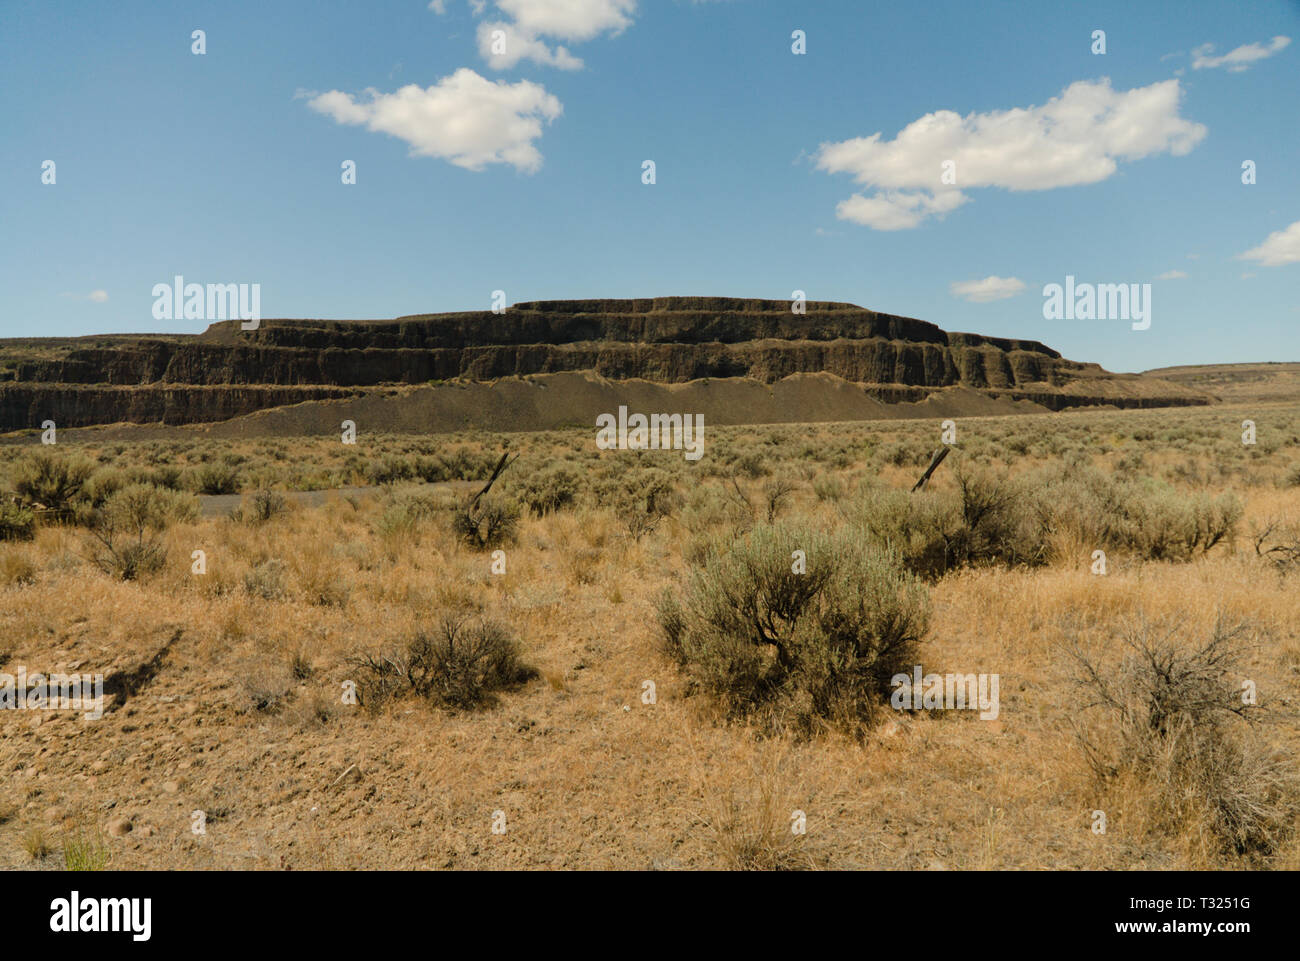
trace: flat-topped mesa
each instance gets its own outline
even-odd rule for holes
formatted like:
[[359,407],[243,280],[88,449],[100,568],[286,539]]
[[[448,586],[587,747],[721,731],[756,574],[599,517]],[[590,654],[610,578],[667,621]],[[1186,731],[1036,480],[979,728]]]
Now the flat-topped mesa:
[[605,342],[653,344],[684,343],[738,343],[768,339],[824,341],[840,339],[881,339],[944,344],[947,336],[941,328],[925,321],[884,314],[847,304],[809,302],[805,313],[795,315],[789,302],[685,297],[629,300],[527,302],[514,305],[503,312],[479,311],[402,316],[389,321],[349,322],[310,320],[265,320],[257,331],[242,331],[236,321],[214,323],[199,339],[227,344],[251,341],[276,346],[402,349],[429,349],[542,344],[554,345]]
[[676,297],[634,300],[551,301],[518,303],[500,314],[488,311],[411,315],[389,321],[267,320],[255,331],[242,331],[237,320],[215,323],[198,339],[212,344],[259,343],[267,346],[354,349],[457,349],[508,345],[612,343],[669,344],[740,343],[767,340],[816,342],[877,339],[956,346],[994,346],[1006,351],[1024,350],[1059,359],[1060,354],[1038,342],[947,332],[928,321],[882,313],[843,303],[807,302],[805,313],[795,314],[787,301]]
[[[454,380],[487,381],[519,376],[586,371],[608,379],[679,383],[710,378],[748,378],[768,385],[795,374],[827,373],[860,385],[881,399],[917,398],[932,389],[961,386],[1036,400],[1061,394],[1052,407],[1107,403],[1129,406],[1206,402],[1192,390],[1108,374],[1096,365],[1071,362],[1039,342],[948,332],[927,321],[872,311],[852,304],[810,301],[796,314],[788,301],[698,297],[523,302],[496,314],[491,310],[413,315],[384,320],[263,319],[256,330],[244,331],[239,320],[212,323],[204,334],[0,342],[0,392],[11,392],[0,431],[26,426],[43,393],[56,385],[82,385],[74,416],[81,421],[94,406],[86,391],[129,388],[172,391],[178,401],[169,408],[165,393],[145,408],[189,421],[231,416],[229,403],[212,404],[213,417],[202,416],[207,394],[175,394],[179,388],[360,388]],[[244,391],[238,408],[258,409],[284,393]],[[123,398],[105,393],[106,407],[121,411]]]

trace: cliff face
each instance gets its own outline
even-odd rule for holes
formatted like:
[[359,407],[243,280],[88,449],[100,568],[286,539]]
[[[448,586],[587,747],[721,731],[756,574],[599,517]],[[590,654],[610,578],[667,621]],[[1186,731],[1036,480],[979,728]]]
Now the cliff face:
[[142,343],[139,348],[121,351],[97,348],[74,350],[64,358],[19,363],[14,380],[27,383],[97,384],[141,386],[155,384],[244,385],[254,384],[360,386],[456,379],[484,380],[516,375],[588,370],[613,379],[639,378],[660,382],[679,382],[707,377],[749,377],[769,383],[794,373],[826,371],[850,381],[940,387],[959,383],[977,387],[1005,387],[1039,381],[1055,383],[1080,366],[1044,353],[1021,350],[1005,351],[990,345],[976,347],[892,341],[843,339],[823,342],[766,340],[746,343],[660,343],[592,342],[569,344],[529,344],[451,348],[361,348]]
[[0,431],[40,427],[45,420],[53,420],[59,428],[123,422],[179,424],[221,421],[262,409],[311,401],[355,396],[356,391],[342,388],[149,386],[143,387],[108,387],[61,384],[49,385],[20,383],[0,385]]
[[524,302],[497,314],[487,311],[408,316],[386,321],[264,320],[257,331],[242,331],[238,321],[215,323],[198,337],[122,338],[0,344],[0,431],[36,426],[47,417],[66,427],[120,421],[183,423],[220,420],[272,406],[350,393],[341,389],[458,379],[480,381],[523,375],[589,371],[610,379],[678,383],[707,378],[749,378],[768,385],[794,374],[824,372],[866,386],[875,396],[916,396],[916,389],[962,386],[1033,399],[1053,409],[1076,404],[1114,403],[1123,406],[1205,403],[1205,396],[1168,385],[1148,390],[1112,389],[1121,380],[1094,365],[1071,362],[1041,343],[945,332],[934,324],[839,303],[808,303],[806,313],[794,314],[788,302],[715,298],[656,298],[651,300]]

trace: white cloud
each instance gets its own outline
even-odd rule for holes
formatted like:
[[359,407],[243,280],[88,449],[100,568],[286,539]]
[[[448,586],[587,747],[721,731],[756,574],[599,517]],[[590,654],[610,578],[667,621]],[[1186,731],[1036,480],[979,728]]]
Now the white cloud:
[[933,195],[922,192],[890,191],[867,197],[858,193],[839,203],[836,209],[837,217],[882,231],[888,231],[915,228],[928,216],[940,216],[966,203],[969,199],[959,191],[951,190]]
[[1182,271],[1175,269],[1161,274],[1157,276],[1156,280],[1165,280],[1186,279],[1189,275]]
[[[820,145],[816,153],[816,167],[829,173],[850,173],[856,182],[885,192],[869,196],[858,194],[838,205],[839,216],[882,229],[906,229],[930,216],[945,213],[969,199],[958,190],[993,186],[1018,191],[1042,190],[1100,182],[1115,174],[1119,163],[1162,153],[1185,156],[1207,133],[1206,127],[1179,116],[1182,89],[1177,79],[1125,91],[1112,90],[1109,79],[1076,82],[1043,105],[962,116],[952,111],[936,111],[911,122],[892,141],[883,141],[880,134]],[[941,184],[946,162],[952,160],[956,186]]]
[[521,30],[536,35],[548,35],[573,41],[585,41],[607,31],[620,32],[632,23],[631,14],[635,13],[636,0],[496,0],[496,5],[513,18]]
[[[490,67],[499,70],[513,68],[521,59],[564,69],[580,69],[584,63],[562,46],[550,47],[548,40],[560,40],[579,44],[603,34],[616,35],[631,25],[636,9],[636,0],[496,0],[496,7],[510,19],[480,23],[477,32],[479,51]],[[504,47],[500,52],[494,51],[494,34],[498,30]],[[476,15],[482,12],[483,4],[475,7]]]
[[109,299],[109,294],[104,290],[98,289],[93,291],[88,295],[87,299],[96,303],[106,303]]
[[1216,57],[1210,55],[1214,49],[1214,44],[1208,43],[1196,48],[1192,52],[1192,69],[1216,68],[1226,66],[1229,72],[1243,72],[1254,62],[1265,59],[1286,48],[1291,43],[1290,38],[1280,35],[1274,37],[1268,44],[1260,43],[1253,43],[1240,46],[1221,56]]
[[[430,0],[427,8],[440,16],[445,15],[447,11],[447,0]],[[469,0],[469,4],[475,16],[481,15],[486,7],[487,0]]]
[[1017,278],[1004,278],[993,275],[980,280],[963,282],[955,282],[950,285],[950,292],[953,296],[975,303],[986,303],[1005,299],[1015,296],[1023,291],[1026,285]]
[[539,85],[524,80],[514,84],[490,81],[465,67],[425,89],[413,84],[388,94],[367,88],[364,100],[336,90],[313,96],[307,105],[341,124],[358,125],[394,136],[411,144],[411,155],[444,158],[455,165],[477,172],[492,163],[506,163],[527,174],[539,170],[543,159],[533,142],[541,136],[543,126],[562,114],[561,102]]
[[482,22],[477,29],[478,52],[492,69],[505,70],[513,67],[521,60],[527,59],[539,64],[567,70],[580,70],[584,65],[581,59],[572,55],[565,46],[559,45],[553,49],[540,39],[521,32],[516,26],[505,22]]
[[1273,232],[1258,246],[1238,255],[1236,259],[1254,260],[1262,266],[1277,266],[1300,262],[1300,220],[1281,230]]

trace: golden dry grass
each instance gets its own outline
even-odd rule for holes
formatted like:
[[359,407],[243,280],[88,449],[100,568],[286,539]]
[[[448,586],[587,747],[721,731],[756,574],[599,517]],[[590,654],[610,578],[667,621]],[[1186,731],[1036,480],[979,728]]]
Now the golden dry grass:
[[[0,545],[0,670],[124,670],[149,660],[178,627],[183,631],[154,678],[120,708],[89,722],[68,711],[0,711],[0,793],[15,809],[0,821],[0,867],[30,864],[30,837],[104,831],[112,868],[883,868],[887,869],[1289,867],[1300,865],[1296,840],[1251,863],[1218,850],[1194,816],[1176,830],[1151,822],[1141,783],[1098,789],[1070,728],[1080,706],[1064,645],[1079,637],[1099,662],[1114,663],[1135,617],[1178,623],[1189,642],[1203,640],[1221,615],[1249,621],[1255,644],[1242,668],[1276,718],[1257,735],[1292,756],[1300,746],[1300,616],[1295,580],[1257,556],[1244,532],[1267,516],[1300,520],[1300,488],[1285,486],[1300,410],[1278,406],[1253,413],[1272,449],[1241,449],[1239,410],[1108,413],[960,421],[960,440],[970,457],[1021,470],[1076,449],[1111,470],[1136,452],[1145,475],[1164,477],[1179,490],[1234,488],[1247,506],[1240,537],[1184,564],[1112,556],[1106,577],[1089,574],[1090,546],[1062,537],[1046,567],[962,569],[929,586],[935,614],[920,654],[926,671],[1000,674],[1000,717],[984,722],[969,712],[899,713],[858,743],[832,734],[801,742],[722,723],[708,698],[689,695],[683,674],[660,653],[654,600],[683,571],[700,528],[725,525],[725,512],[704,510],[691,492],[722,485],[723,462],[758,505],[763,472],[788,471],[799,483],[782,515],[829,526],[865,477],[909,488],[938,425],[822,425],[718,430],[695,476],[676,454],[655,455],[684,500],[652,533],[634,539],[599,490],[570,510],[523,518],[503,576],[491,574],[491,557],[457,543],[443,505],[400,535],[377,532],[391,497],[383,493],[297,505],[259,525],[214,516],[169,528],[167,568],[138,582],[117,581],[86,561],[86,532],[71,526],[42,526],[34,542]],[[481,711],[454,714],[408,698],[377,713],[341,703],[355,655],[395,646],[448,609],[480,611],[509,625],[539,676]],[[589,430],[509,437],[524,456],[515,479],[569,454],[594,467],[636,455],[592,452]],[[327,440],[287,444],[287,460],[330,470]],[[440,441],[396,438],[363,453],[373,458]],[[104,463],[139,463],[164,452],[125,447]],[[274,459],[248,445],[252,468],[275,480]],[[812,483],[831,476],[843,493],[819,500]],[[191,552],[206,551],[207,574],[191,574]],[[1107,811],[1107,833],[1092,833],[1092,811]],[[478,438],[482,451],[499,450],[500,438]],[[655,703],[643,703],[644,681],[654,681]],[[493,833],[494,812],[504,812],[506,832]]]

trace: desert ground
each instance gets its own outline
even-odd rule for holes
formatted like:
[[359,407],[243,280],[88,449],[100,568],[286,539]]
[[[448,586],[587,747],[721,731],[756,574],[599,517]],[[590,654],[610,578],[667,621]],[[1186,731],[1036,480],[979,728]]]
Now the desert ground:
[[[910,491],[941,441],[940,419],[708,427],[700,461],[676,451],[597,451],[589,427],[534,433],[378,434],[219,438],[200,428],[69,430],[48,446],[32,431],[0,446],[0,673],[103,672],[111,695],[97,721],[70,710],[0,710],[0,867],[32,869],[751,869],[1300,868],[1300,790],[1293,764],[1300,742],[1300,401],[1243,393],[1215,407],[954,418],[951,452],[922,491]],[[971,710],[895,710],[889,678],[915,664],[928,673],[998,674],[1001,694],[996,719]],[[511,458],[490,492],[469,506],[505,453]]]

